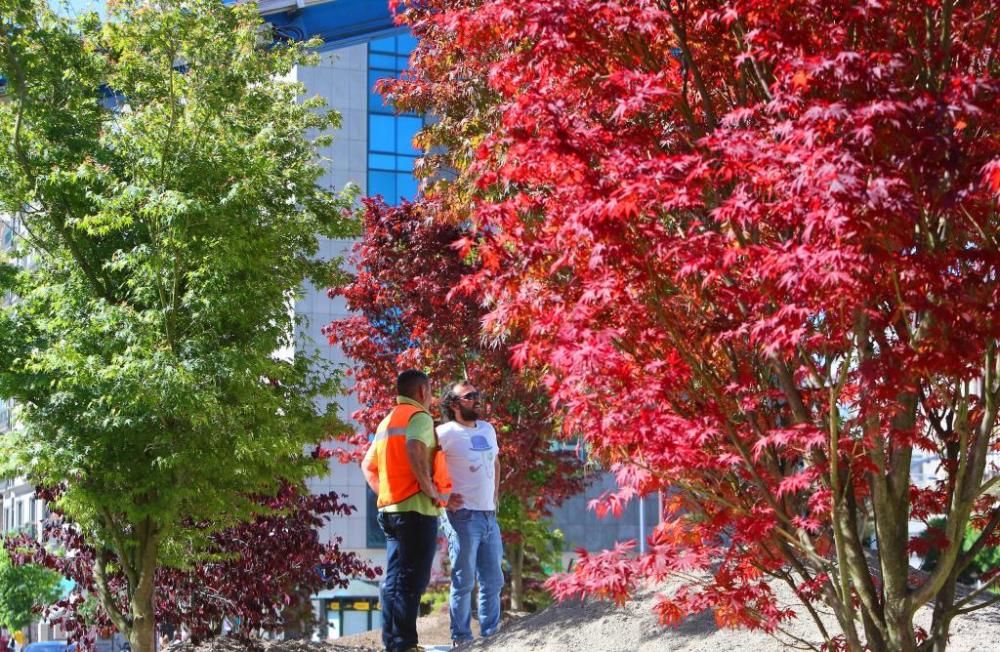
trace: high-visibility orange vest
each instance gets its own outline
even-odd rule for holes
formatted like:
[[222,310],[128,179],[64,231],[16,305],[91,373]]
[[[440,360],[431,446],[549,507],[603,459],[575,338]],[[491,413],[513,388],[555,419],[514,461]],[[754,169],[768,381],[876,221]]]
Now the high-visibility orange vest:
[[[376,432],[372,445],[376,447],[375,456],[378,467],[379,488],[377,502],[379,508],[398,503],[419,493],[420,489],[416,477],[411,468],[406,448],[406,431],[410,420],[414,415],[426,411],[421,408],[407,404],[399,404],[394,407],[387,421],[384,421]],[[434,484],[440,493],[445,494],[450,493],[453,485],[445,463],[443,452],[435,445],[432,471]]]

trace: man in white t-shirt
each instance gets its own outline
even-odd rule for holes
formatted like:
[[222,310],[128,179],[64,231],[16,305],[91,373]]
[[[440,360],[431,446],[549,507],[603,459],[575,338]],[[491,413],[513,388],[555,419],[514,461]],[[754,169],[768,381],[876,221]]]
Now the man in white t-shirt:
[[442,412],[447,421],[435,429],[444,454],[453,485],[453,495],[461,495],[461,500],[448,503],[446,513],[449,524],[449,553],[452,568],[450,602],[451,636],[456,645],[471,640],[471,595],[475,580],[479,582],[478,612],[481,636],[490,636],[498,630],[500,618],[500,595],[503,584],[502,564],[502,542],[496,515],[499,498],[499,468],[497,435],[493,427],[482,419],[481,395],[471,383],[465,381],[452,384],[442,400]]

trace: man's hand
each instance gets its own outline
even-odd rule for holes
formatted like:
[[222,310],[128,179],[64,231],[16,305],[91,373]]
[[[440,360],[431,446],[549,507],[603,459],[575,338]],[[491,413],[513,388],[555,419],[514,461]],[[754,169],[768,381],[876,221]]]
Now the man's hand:
[[461,494],[453,493],[449,495],[449,499],[445,507],[449,511],[454,511],[459,509],[463,507],[464,503],[464,499]]
[[420,490],[429,497],[437,504],[442,502],[442,497],[438,492],[432,481],[431,469],[432,465],[432,452],[422,441],[407,439],[406,444],[407,456]]

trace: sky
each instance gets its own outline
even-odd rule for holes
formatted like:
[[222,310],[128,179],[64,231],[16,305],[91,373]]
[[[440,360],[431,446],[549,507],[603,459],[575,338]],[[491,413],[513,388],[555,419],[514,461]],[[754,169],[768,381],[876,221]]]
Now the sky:
[[74,16],[83,13],[96,10],[104,16],[104,0],[49,0],[50,5],[57,11],[64,15]]

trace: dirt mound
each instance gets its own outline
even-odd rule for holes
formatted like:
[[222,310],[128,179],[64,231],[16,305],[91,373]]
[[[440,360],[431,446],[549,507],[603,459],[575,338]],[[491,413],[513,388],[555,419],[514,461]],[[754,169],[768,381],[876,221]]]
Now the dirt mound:
[[[419,618],[417,624],[419,642],[421,646],[450,645],[450,623],[448,613],[444,610]],[[337,645],[346,646],[352,646],[347,648],[356,652],[371,650],[382,650],[382,635],[381,630],[375,630],[363,633],[344,637],[331,642]],[[313,652],[311,651],[299,650],[288,652]]]
[[[653,610],[657,594],[675,588],[669,585],[655,590],[647,590],[621,608],[610,603],[590,601],[573,601],[554,605],[543,611],[512,622],[489,640],[479,640],[461,648],[463,652],[498,651],[521,652],[678,652],[752,652],[776,650],[806,649],[802,642],[806,641],[818,647],[822,639],[812,619],[804,614],[772,636],[762,632],[718,628],[712,613],[706,612],[689,618],[678,626],[665,628],[659,624]],[[953,620],[949,649],[958,652],[996,652],[1000,638],[1000,609],[994,605]],[[795,608],[794,594],[787,587],[775,585],[776,594],[782,603]],[[917,624],[929,628],[931,611],[924,609],[917,616]],[[832,615],[826,613],[825,624],[829,631],[838,631]]]
[[[505,619],[500,632],[489,640],[479,639],[458,649],[462,652],[659,652],[752,652],[803,648],[798,639],[818,645],[821,639],[814,623],[806,616],[786,625],[775,637],[759,632],[718,628],[712,615],[706,612],[690,618],[677,627],[663,628],[658,622],[652,609],[659,591],[670,591],[674,586],[668,585],[655,590],[647,590],[621,608],[609,603],[590,601],[571,601],[554,605],[538,613]],[[171,645],[166,652],[374,652],[382,649],[380,630],[324,642],[243,640],[223,637],[194,646],[187,644]],[[992,606],[955,619],[952,625],[949,649],[958,652],[995,652],[1000,638],[1000,607]],[[418,619],[418,632],[421,645],[448,645],[450,637],[448,612],[440,612]],[[794,607],[794,595],[785,587],[775,586],[779,601]],[[917,623],[927,628],[930,623],[930,610],[924,609],[918,614]],[[827,628],[837,630],[832,617],[827,616]]]

